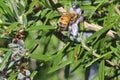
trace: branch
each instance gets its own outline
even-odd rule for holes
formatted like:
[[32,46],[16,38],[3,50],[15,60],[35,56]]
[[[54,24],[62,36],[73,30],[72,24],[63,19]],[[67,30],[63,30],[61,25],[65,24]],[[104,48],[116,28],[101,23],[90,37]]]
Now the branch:
[[[87,23],[89,22],[84,21],[84,27],[91,30],[96,31],[98,31],[104,27],[97,25],[96,25],[92,23],[93,24]],[[115,31],[111,30],[109,30],[106,35],[112,37],[114,39],[120,40],[120,38]]]
[[118,5],[116,5],[115,8],[116,13],[119,15],[120,15],[120,11],[118,7]]
[[[92,55],[98,58],[99,56],[100,58],[100,55],[94,51],[91,50],[93,49],[91,49],[85,44],[84,39],[83,41],[81,37],[81,43],[83,48],[84,48],[88,51],[92,51],[93,54]],[[116,65],[114,63],[108,60],[105,60],[106,62],[110,64],[110,65],[114,67]]]

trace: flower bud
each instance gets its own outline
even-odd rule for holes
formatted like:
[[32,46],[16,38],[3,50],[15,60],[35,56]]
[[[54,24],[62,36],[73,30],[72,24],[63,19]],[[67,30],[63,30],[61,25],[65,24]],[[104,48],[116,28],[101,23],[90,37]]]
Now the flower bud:
[[21,79],[20,80],[25,78],[25,76],[21,73],[19,73],[17,79]]
[[29,70],[26,70],[26,74],[25,72],[26,76],[29,76],[31,74]]

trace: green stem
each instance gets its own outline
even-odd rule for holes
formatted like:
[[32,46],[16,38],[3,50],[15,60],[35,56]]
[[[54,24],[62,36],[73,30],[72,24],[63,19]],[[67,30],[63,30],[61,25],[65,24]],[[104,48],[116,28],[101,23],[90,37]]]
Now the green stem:
[[93,63],[106,56],[111,54],[112,53],[114,52],[112,51],[109,52],[104,54],[95,59],[87,65],[85,66],[88,67],[93,64]]

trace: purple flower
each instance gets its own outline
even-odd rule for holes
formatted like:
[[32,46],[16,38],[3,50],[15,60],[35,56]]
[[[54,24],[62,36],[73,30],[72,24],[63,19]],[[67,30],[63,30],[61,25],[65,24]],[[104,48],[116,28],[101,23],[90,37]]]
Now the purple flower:
[[[71,24],[69,27],[69,31],[72,36],[77,36],[78,34],[78,28],[79,30],[78,25],[83,19],[83,17],[79,17],[76,21],[76,22]],[[70,11],[74,11],[75,12],[79,15],[81,15],[81,13],[82,13],[80,8],[73,7],[75,8],[70,8]]]
[[25,76],[21,73],[19,73],[17,77],[17,79],[24,79]]
[[70,34],[73,36],[77,36],[78,32],[78,25],[74,23],[73,25],[72,23],[71,27],[70,25],[71,29],[69,29]]
[[83,20],[83,17],[81,17],[77,19],[75,23],[74,23],[70,26],[69,27],[69,31],[71,35],[76,36],[77,36],[79,27],[78,28],[78,24]]
[[98,63],[94,63],[90,68],[90,70],[88,80],[91,80],[97,75],[98,71]]
[[70,34],[70,40],[80,42],[81,40],[80,36],[78,31],[79,31],[78,23],[79,24],[82,20],[83,22],[83,17],[79,15],[83,14],[82,13],[81,9],[80,8],[72,7],[74,8],[70,8],[71,13],[72,11],[77,13],[78,15],[78,16],[77,20],[73,23],[70,24],[68,30]]
[[70,8],[70,11],[74,11],[78,14],[81,15],[82,12],[80,8],[73,7],[75,8]]
[[85,42],[86,40],[86,38],[91,36],[93,33],[91,32],[84,32],[83,35]]
[[29,70],[26,70],[26,76],[30,76],[30,74],[31,74]]
[[81,17],[77,19],[75,23],[78,24],[82,21],[83,21],[83,17]]

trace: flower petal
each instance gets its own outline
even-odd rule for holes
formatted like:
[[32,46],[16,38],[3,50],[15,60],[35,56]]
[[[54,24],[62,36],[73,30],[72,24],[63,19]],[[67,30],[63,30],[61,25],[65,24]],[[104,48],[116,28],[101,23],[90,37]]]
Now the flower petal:
[[76,36],[77,36],[78,32],[78,25],[74,23],[75,24],[72,24],[70,32],[71,35]]
[[83,21],[83,17],[81,17],[77,19],[75,23],[78,24],[82,21]]
[[76,11],[80,16],[82,12],[80,8],[77,8]]

